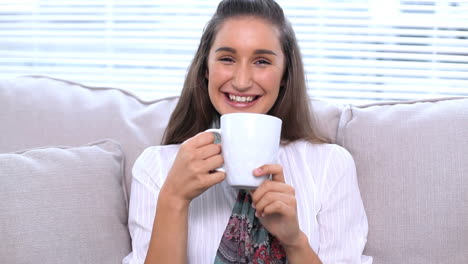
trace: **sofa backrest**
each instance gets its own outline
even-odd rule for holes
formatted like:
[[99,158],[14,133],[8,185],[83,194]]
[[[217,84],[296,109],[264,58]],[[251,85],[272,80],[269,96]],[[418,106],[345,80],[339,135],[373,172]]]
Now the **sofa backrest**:
[[349,150],[355,160],[360,188],[369,222],[369,233],[365,253],[374,257],[374,262],[379,264],[402,263],[422,264],[431,263],[468,263],[468,98],[446,98],[435,100],[423,100],[411,102],[386,103],[357,107],[347,107],[342,114],[337,134],[337,143]]

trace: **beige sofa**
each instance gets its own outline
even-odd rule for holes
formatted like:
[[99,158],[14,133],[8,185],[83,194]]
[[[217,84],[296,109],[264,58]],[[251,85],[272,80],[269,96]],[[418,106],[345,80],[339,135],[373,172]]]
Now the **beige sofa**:
[[[22,77],[0,82],[0,263],[118,263],[131,250],[127,224],[127,203],[132,165],[140,153],[148,146],[159,144],[164,128],[178,98],[169,98],[147,103],[119,89],[86,87],[68,82],[44,77]],[[374,264],[397,263],[468,263],[468,98],[442,98],[433,100],[356,106],[335,105],[322,101],[312,101],[322,136],[348,149],[355,159],[360,186],[369,221],[369,235],[365,253],[374,257]]]

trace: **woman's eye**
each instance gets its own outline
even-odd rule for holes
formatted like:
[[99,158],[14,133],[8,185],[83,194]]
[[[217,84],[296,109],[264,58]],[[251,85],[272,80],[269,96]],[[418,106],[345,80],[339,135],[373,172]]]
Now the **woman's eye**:
[[233,62],[235,61],[231,58],[227,57],[222,57],[224,58],[220,58],[219,61],[224,62]]
[[254,63],[257,64],[266,65],[270,65],[271,63],[267,60],[262,59],[258,60]]

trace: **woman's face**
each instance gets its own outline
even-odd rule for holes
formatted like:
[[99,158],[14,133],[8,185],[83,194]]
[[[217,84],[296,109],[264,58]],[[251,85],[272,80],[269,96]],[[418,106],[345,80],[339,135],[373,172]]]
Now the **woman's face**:
[[277,99],[285,67],[284,57],[279,40],[279,33],[276,27],[262,19],[249,17],[227,19],[221,26],[216,36],[208,57],[208,68],[206,75],[210,100],[220,115],[237,112],[267,113],[272,107]]

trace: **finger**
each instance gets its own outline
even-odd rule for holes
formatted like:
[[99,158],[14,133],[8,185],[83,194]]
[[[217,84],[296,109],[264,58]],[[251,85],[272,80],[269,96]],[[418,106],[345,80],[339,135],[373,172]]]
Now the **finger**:
[[200,147],[196,151],[196,152],[199,158],[205,160],[213,156],[218,155],[221,153],[221,145],[219,144],[211,144]]
[[211,171],[215,170],[223,165],[224,161],[223,157],[220,155],[217,155],[210,157],[204,161],[204,165],[203,170],[206,171]]
[[269,216],[274,215],[290,216],[294,214],[294,209],[283,201],[273,201],[265,206],[262,210],[262,211],[257,210],[256,212],[256,216],[259,217],[265,217]]
[[288,194],[294,196],[295,196],[295,191],[293,187],[285,183],[268,180],[266,180],[253,192],[251,193],[252,197],[252,201],[254,204],[261,200],[264,195],[270,192],[276,192]]
[[225,178],[225,173],[221,171],[214,171],[216,172],[206,174],[203,176],[202,187],[203,189],[207,189],[218,183],[222,182]]
[[196,135],[188,140],[187,143],[194,147],[194,148],[198,148],[206,145],[214,143],[215,137],[213,133],[211,132],[201,132]]
[[253,174],[255,175],[253,176],[259,176],[272,175],[272,180],[274,181],[285,182],[282,165],[276,164],[266,164],[254,170]]
[[[252,204],[256,207],[255,208],[260,215],[264,214],[267,207],[278,202],[280,202],[287,206],[288,209],[292,208],[296,208],[296,200],[294,196],[290,194],[275,192],[270,192],[266,194],[258,201],[259,202]],[[272,209],[276,207],[271,208]]]
[[287,204],[291,206],[295,206],[296,204],[296,200],[294,196],[290,194],[286,193],[276,192],[270,192],[266,194],[261,198],[261,199],[254,203],[253,204],[256,210],[263,211],[263,210],[267,205],[276,201],[282,201]]

